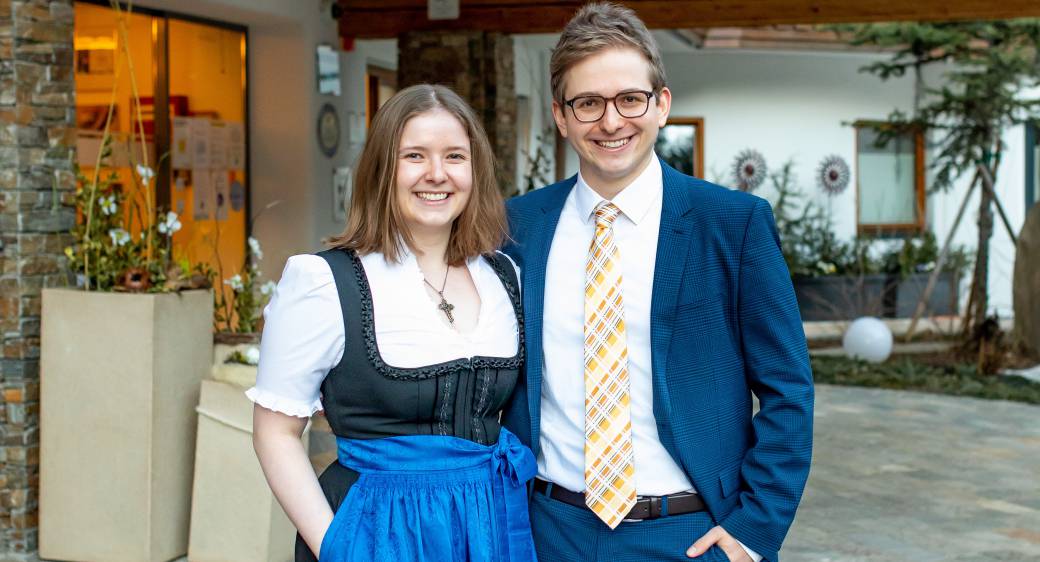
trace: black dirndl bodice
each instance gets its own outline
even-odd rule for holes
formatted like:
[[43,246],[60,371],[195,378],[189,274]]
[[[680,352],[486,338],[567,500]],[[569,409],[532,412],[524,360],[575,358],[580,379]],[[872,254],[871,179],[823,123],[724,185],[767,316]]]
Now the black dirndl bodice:
[[[374,308],[367,278],[361,261],[354,251],[335,249],[317,253],[330,264],[338,292],[345,326],[345,345],[342,360],[327,375],[321,386],[324,413],[334,435],[350,439],[373,439],[409,435],[444,435],[462,438],[484,445],[496,444],[501,428],[499,417],[517,382],[524,352],[523,338],[524,330],[518,282],[512,264],[504,255],[497,253],[485,256],[507,291],[518,321],[518,347],[516,355],[508,358],[479,356],[414,368],[395,367],[384,362],[376,341]],[[318,478],[333,511],[337,509],[359,475],[336,461]],[[316,562],[316,558],[298,535],[296,549],[296,562]]]

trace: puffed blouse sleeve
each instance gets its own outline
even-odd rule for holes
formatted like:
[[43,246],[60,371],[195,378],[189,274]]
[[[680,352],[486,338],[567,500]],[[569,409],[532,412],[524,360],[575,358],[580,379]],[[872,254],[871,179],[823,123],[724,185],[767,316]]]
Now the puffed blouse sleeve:
[[322,408],[320,397],[320,387],[327,373],[341,361],[345,343],[343,317],[337,290],[331,269],[325,259],[315,255],[297,255],[289,258],[272,298],[264,310],[264,326],[260,347],[260,356],[256,385],[245,393],[249,399],[267,409],[298,417],[308,417]]

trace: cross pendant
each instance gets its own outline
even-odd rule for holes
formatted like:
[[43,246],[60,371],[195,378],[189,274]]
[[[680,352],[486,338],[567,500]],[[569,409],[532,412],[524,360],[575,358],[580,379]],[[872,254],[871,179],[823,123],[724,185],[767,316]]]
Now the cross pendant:
[[450,324],[454,325],[454,318],[452,312],[455,307],[451,304],[442,296],[441,302],[439,303],[438,308],[443,311],[447,318]]

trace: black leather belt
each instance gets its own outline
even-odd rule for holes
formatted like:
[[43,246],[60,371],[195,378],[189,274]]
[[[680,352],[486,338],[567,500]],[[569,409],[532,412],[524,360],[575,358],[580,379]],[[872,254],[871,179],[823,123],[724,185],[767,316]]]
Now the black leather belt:
[[[666,496],[638,496],[635,505],[626,517],[624,521],[638,521],[655,519],[665,516],[678,515],[704,511],[706,507],[699,495],[691,492],[683,492]],[[588,509],[585,503],[584,493],[571,491],[536,477],[533,486],[535,492],[545,495],[552,499],[578,507]]]

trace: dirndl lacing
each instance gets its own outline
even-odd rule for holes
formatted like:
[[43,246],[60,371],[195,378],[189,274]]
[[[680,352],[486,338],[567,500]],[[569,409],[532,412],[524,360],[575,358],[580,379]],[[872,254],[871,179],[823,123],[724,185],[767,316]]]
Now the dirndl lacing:
[[536,463],[532,452],[504,427],[497,444],[489,446],[450,436],[415,435],[367,440],[338,438],[338,462],[360,475],[338,509],[320,547],[319,562],[536,562],[529,521],[526,482],[536,474]]

